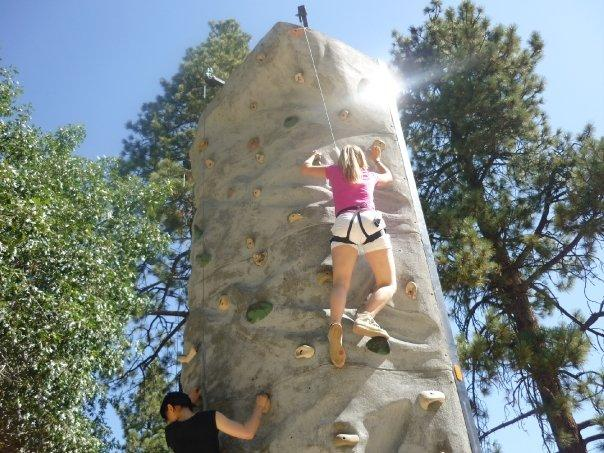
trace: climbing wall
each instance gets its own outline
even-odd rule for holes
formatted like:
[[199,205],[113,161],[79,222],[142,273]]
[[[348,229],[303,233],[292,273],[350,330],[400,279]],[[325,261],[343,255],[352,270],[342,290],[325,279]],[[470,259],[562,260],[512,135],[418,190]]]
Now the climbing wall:
[[[201,387],[205,405],[243,421],[253,407],[256,392],[270,392],[274,406],[252,442],[222,438],[226,451],[309,452],[348,451],[361,452],[471,452],[463,409],[463,391],[449,330],[437,301],[440,292],[404,143],[391,98],[383,98],[384,68],[377,62],[342,43],[316,32],[280,22],[261,40],[202,115],[190,155],[194,177],[196,213],[192,249],[193,268],[190,283],[190,314],[186,325],[182,379],[184,390]],[[354,314],[373,288],[371,271],[361,258],[355,271],[343,328],[348,360],[344,369],[335,369],[329,362],[326,334],[328,328],[331,275],[329,239],[334,213],[328,184],[300,175],[299,166],[312,150],[319,149],[328,163],[337,159],[308,47],[312,50],[337,145],[356,144],[366,150],[375,138],[387,143],[383,158],[396,179],[390,187],[375,191],[377,208],[382,211],[392,238],[399,288],[392,302],[376,319],[393,336],[389,341],[357,337],[351,330]]]

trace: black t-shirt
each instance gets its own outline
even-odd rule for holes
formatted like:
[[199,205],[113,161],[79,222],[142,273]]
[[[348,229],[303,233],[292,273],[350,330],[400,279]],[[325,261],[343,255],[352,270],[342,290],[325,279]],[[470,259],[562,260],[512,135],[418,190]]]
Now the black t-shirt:
[[219,453],[218,432],[215,419],[216,411],[199,411],[190,418],[184,421],[175,421],[166,426],[165,430],[165,434],[167,445],[176,453]]

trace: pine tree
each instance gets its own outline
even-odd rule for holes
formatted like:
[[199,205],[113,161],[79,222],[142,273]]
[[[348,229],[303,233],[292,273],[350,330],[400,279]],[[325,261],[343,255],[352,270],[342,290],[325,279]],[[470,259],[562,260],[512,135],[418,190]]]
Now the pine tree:
[[[231,72],[248,55],[251,36],[243,32],[235,19],[209,22],[210,31],[206,40],[198,46],[187,50],[177,73],[169,80],[161,80],[162,92],[153,102],[145,103],[136,121],[127,123],[127,127],[132,133],[124,142],[122,154],[122,172],[140,176],[153,183],[168,182],[173,189],[169,201],[162,208],[162,229],[170,235],[172,246],[160,260],[146,263],[139,270],[139,290],[154,297],[155,307],[147,315],[135,320],[131,334],[135,355],[127,360],[123,383],[127,389],[133,384],[142,386],[158,400],[150,399],[136,403],[136,393],[130,403],[140,405],[143,412],[153,418],[157,417],[156,412],[143,410],[142,406],[160,401],[164,391],[163,384],[153,387],[158,381],[148,382],[147,376],[156,376],[157,370],[150,374],[148,368],[152,362],[168,353],[170,362],[175,360],[173,346],[188,314],[187,285],[190,269],[189,255],[192,236],[193,196],[188,154],[200,114],[220,88],[207,86],[203,76],[209,67],[217,77],[226,80]],[[143,437],[157,438],[157,432],[148,429],[133,445],[132,430],[139,430],[141,419],[134,423],[133,418],[125,417],[125,436],[128,443],[127,448],[147,442]],[[166,377],[169,382],[176,376]]]
[[[557,295],[579,281],[600,282],[598,252],[604,235],[604,139],[595,137],[591,125],[577,135],[550,130],[543,106],[544,80],[534,72],[544,50],[539,34],[533,33],[524,49],[514,26],[492,26],[481,9],[466,0],[456,9],[442,9],[440,1],[433,1],[425,11],[428,17],[422,26],[410,28],[408,36],[394,32],[393,58],[409,88],[400,100],[401,122],[413,156],[416,177],[431,238],[436,249],[443,287],[453,305],[452,314],[461,332],[458,347],[469,377],[469,390],[484,438],[487,413],[479,395],[494,387],[504,391],[509,402],[522,414],[517,419],[533,416],[539,421],[546,446],[555,442],[560,452],[585,452],[587,443],[604,437],[600,434],[584,439],[581,429],[602,423],[603,371],[584,368],[588,354],[601,347],[604,331],[595,324],[604,314],[602,302],[586,303],[582,311],[568,312]],[[593,418],[578,424],[573,414],[578,407],[593,407]],[[554,325],[546,320],[552,317],[559,321]]]

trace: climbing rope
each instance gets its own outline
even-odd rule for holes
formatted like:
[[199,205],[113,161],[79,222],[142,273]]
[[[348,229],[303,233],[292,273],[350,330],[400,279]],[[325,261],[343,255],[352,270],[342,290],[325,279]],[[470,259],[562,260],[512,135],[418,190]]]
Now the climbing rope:
[[307,32],[307,27],[303,27],[304,33],[308,48],[313,68],[314,72],[318,85],[326,117],[329,128],[334,146],[337,151],[337,146],[334,134],[332,125],[330,120],[326,103],[317,69],[312,51],[308,37]]

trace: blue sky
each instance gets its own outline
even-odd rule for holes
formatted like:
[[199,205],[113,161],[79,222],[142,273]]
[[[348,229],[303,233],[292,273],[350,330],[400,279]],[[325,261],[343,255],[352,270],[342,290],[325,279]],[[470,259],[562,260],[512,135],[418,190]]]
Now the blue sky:
[[[187,47],[195,46],[206,38],[208,20],[234,18],[253,36],[252,46],[278,21],[296,22],[294,15],[301,0],[271,0],[262,2],[223,0],[214,2],[186,0],[113,0],[93,1],[71,0],[0,0],[0,57],[3,65],[12,65],[19,70],[19,79],[25,91],[23,101],[34,104],[34,122],[48,131],[69,123],[84,124],[88,133],[86,141],[78,151],[83,156],[116,155],[121,151],[121,140],[126,136],[125,121],[135,119],[142,103],[151,100],[160,92],[159,79],[172,77]],[[525,40],[533,30],[540,31],[545,43],[545,56],[537,71],[546,78],[545,107],[553,127],[578,133],[588,121],[595,125],[597,134],[604,134],[604,2],[600,0],[585,0],[574,2],[554,0],[489,0],[480,2],[494,23],[515,24]],[[393,28],[405,33],[409,26],[421,24],[427,0],[385,0],[370,2],[355,0],[305,1],[311,27],[344,41],[369,55],[388,61]],[[515,428],[503,429],[497,436],[506,452],[541,450],[536,424],[526,422],[527,434]],[[493,425],[503,419],[503,404],[493,399]],[[566,295],[569,304],[580,304],[583,298],[580,290]],[[454,5],[459,2],[445,1],[444,5]]]

